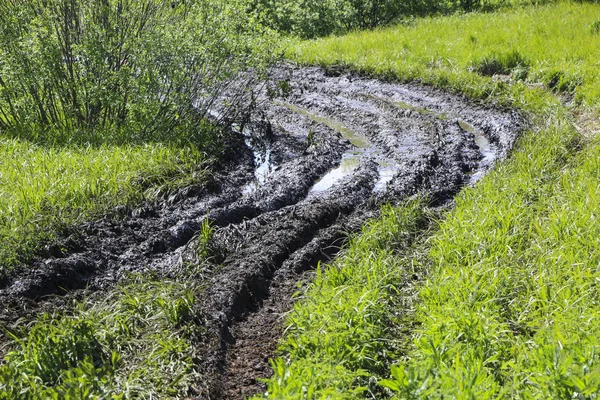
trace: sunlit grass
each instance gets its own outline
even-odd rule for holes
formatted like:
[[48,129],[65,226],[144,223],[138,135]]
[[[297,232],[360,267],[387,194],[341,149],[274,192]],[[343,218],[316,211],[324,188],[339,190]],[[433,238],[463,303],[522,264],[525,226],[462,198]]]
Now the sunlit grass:
[[401,386],[401,391],[414,397],[446,394],[459,397],[492,398],[496,396],[531,398],[572,398],[577,393],[592,399],[600,393],[599,321],[597,284],[600,279],[599,226],[595,222],[600,196],[600,143],[596,139],[580,152],[567,145],[563,137],[577,138],[576,133],[566,125],[543,131],[546,137],[529,140],[510,162],[500,168],[475,189],[467,190],[458,198],[456,210],[450,214],[434,237],[431,256],[436,268],[421,293],[423,302],[418,317],[424,324],[417,337],[415,350],[404,366],[414,383]]
[[401,398],[415,398],[448,396],[454,398],[572,398],[580,394],[586,398],[594,398],[600,391],[598,290],[597,285],[600,278],[598,244],[600,230],[594,221],[600,199],[599,168],[600,143],[596,140],[578,152],[578,133],[558,119],[552,126],[526,138],[511,160],[500,167],[476,187],[465,191],[458,197],[456,206],[433,237],[430,256],[433,267],[430,278],[421,291],[421,303],[416,317],[423,325],[416,332],[414,349],[394,370],[395,379],[387,384],[398,391]]
[[202,158],[199,151],[191,148],[178,149],[164,145],[154,144],[133,146],[67,147],[58,148],[39,146],[30,142],[11,139],[0,139],[0,275],[35,252],[40,243],[51,239],[62,230],[85,218],[118,205],[126,205],[154,195],[144,190],[174,182],[178,179],[192,180],[197,178],[198,166]]

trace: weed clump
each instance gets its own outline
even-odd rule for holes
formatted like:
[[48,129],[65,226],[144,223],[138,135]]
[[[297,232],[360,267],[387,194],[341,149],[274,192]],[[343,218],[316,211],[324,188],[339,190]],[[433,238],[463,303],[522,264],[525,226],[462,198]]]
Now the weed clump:
[[584,79],[580,74],[567,72],[560,70],[552,70],[545,75],[545,79],[547,87],[556,92],[567,93],[574,93],[576,89],[584,83]]
[[590,28],[590,32],[594,35],[596,35],[600,34],[600,19],[591,24]]
[[492,53],[490,56],[485,56],[480,60],[473,63],[472,69],[478,73],[485,76],[502,75],[512,75],[517,79],[522,80],[526,78],[531,67],[531,62],[517,50],[514,50],[510,52],[501,54]]

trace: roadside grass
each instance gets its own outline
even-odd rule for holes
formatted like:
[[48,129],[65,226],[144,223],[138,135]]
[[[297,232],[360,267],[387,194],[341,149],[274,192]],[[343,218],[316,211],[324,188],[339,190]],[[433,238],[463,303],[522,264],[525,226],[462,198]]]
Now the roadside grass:
[[[338,264],[324,270],[287,319],[288,329],[281,345],[281,355],[274,363],[275,376],[267,381],[270,398],[459,398],[485,399],[514,398],[592,399],[600,397],[600,316],[598,312],[600,272],[600,226],[596,221],[600,197],[600,138],[590,133],[598,127],[598,37],[593,28],[600,14],[599,5],[562,2],[553,5],[486,14],[473,14],[416,20],[411,25],[298,43],[289,54],[300,63],[337,66],[398,80],[425,82],[494,104],[515,107],[529,117],[530,128],[524,132],[510,158],[499,165],[474,187],[464,189],[454,205],[419,251],[394,253],[380,263],[369,263],[394,272],[389,280],[370,280],[369,268],[353,268],[351,281],[373,283],[368,303],[375,305],[380,325],[368,330],[370,314],[355,306],[360,296],[351,296],[342,306],[336,300],[345,290],[344,282],[337,284]],[[414,269],[428,272],[411,307],[401,307],[402,298],[389,298],[388,285],[401,286],[403,273]],[[386,329],[395,314],[404,314],[404,322],[412,328],[402,331]],[[355,248],[357,258],[368,259],[370,248]],[[365,356],[380,366],[372,370],[359,361]],[[355,340],[352,326],[361,326],[364,330]],[[380,367],[394,363],[385,379]],[[581,115],[585,115],[586,131],[579,131]],[[373,357],[372,343],[384,344]],[[330,291],[322,291],[323,282],[332,282]],[[323,314],[327,321],[313,327],[311,320],[320,321]],[[409,343],[399,352],[393,343]],[[372,391],[376,380],[382,392]]]
[[65,147],[43,146],[15,139],[0,139],[0,277],[32,256],[38,250],[40,245],[53,239],[58,234],[82,220],[106,211],[118,205],[126,205],[155,197],[161,187],[172,187],[198,179],[202,172],[200,165],[205,158],[196,146],[176,147],[162,144],[81,146]]
[[579,143],[578,133],[569,125],[557,121],[553,126],[526,137],[511,160],[498,168],[475,188],[467,189],[458,197],[455,210],[448,215],[432,239],[429,256],[433,265],[429,279],[420,291],[421,303],[415,318],[423,325],[415,332],[415,348],[393,371],[393,379],[383,383],[398,392],[398,398],[515,398],[592,399],[600,395],[600,314],[598,310],[600,271],[600,227],[595,221],[600,200],[600,142],[597,138],[588,144]]
[[77,302],[71,311],[41,316],[38,321],[23,326],[12,334],[14,342],[0,367],[0,399],[78,399],[91,398],[114,399],[137,398],[182,398],[192,394],[190,388],[199,381],[199,374],[195,369],[193,344],[201,333],[194,319],[194,306],[197,287],[192,283],[150,279],[146,276],[132,276],[129,281],[106,293],[99,302]]
[[382,210],[382,217],[367,224],[359,235],[352,239],[344,253],[329,266],[317,269],[317,275],[308,292],[298,300],[288,317],[286,334],[280,348],[286,355],[272,362],[275,376],[268,381],[269,398],[357,398],[369,393],[382,393],[382,388],[377,386],[377,377],[383,378],[388,374],[390,357],[397,356],[405,350],[406,344],[400,337],[396,340],[391,333],[403,329],[410,329],[410,320],[403,319],[413,305],[409,297],[415,294],[415,274],[420,273],[412,268],[410,259],[399,256],[408,252],[431,221],[430,216],[424,210],[425,199],[415,198],[398,207],[385,206]]

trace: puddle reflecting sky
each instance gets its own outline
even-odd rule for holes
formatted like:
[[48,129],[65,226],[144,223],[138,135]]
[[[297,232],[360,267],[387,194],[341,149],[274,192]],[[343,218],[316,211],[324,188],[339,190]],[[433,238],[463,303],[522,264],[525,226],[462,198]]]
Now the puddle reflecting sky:
[[343,155],[340,165],[336,168],[331,170],[314,185],[309,192],[309,196],[313,196],[321,194],[329,190],[333,186],[343,180],[347,176],[353,173],[359,167],[362,156],[361,152],[348,152]]

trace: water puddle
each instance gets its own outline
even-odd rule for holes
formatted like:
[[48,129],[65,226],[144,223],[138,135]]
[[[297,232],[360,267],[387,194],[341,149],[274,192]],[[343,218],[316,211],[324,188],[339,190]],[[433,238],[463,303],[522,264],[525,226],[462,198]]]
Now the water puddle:
[[280,101],[276,101],[275,104],[286,108],[298,114],[306,117],[318,123],[321,123],[336,131],[344,138],[350,142],[355,148],[347,151],[342,155],[342,159],[339,166],[331,170],[315,183],[308,193],[308,197],[315,197],[324,194],[335,185],[339,183],[345,178],[350,175],[357,169],[360,164],[361,160],[372,146],[371,142],[365,137],[350,129],[342,123],[332,118],[313,113],[306,109],[295,105]]
[[474,140],[479,149],[479,150],[483,157],[480,162],[480,169],[471,176],[470,183],[473,184],[480,180],[484,175],[488,167],[492,165],[497,157],[496,151],[493,151],[491,144],[487,137],[479,130],[463,121],[459,120],[458,125],[464,130],[474,135]]
[[342,123],[334,119],[313,113],[306,109],[295,105],[280,101],[275,101],[276,105],[285,107],[296,113],[304,116],[316,122],[321,123],[338,132],[344,138],[356,147],[365,149],[371,147],[370,141],[365,137],[353,131]]
[[247,146],[252,149],[254,156],[255,171],[254,173],[255,177],[253,181],[247,184],[242,190],[242,194],[246,196],[253,194],[263,184],[270,173],[274,170],[274,166],[271,161],[271,149],[267,147],[266,151],[262,152],[252,147],[250,142],[248,139],[246,142]]
[[496,157],[496,153],[492,149],[490,141],[488,139],[481,131],[461,120],[459,120],[458,123],[461,128],[466,131],[474,135],[474,140],[479,149],[483,156],[482,163],[489,164],[493,162]]
[[353,152],[347,152],[343,154],[340,165],[330,171],[319,180],[317,182],[309,191],[308,197],[314,197],[325,193],[332,187],[354,172],[358,167],[363,156],[363,152],[359,151],[355,151]]
[[[331,170],[315,183],[309,192],[308,197],[315,197],[323,194],[342,181],[357,169],[362,159],[368,155],[378,157],[378,179],[373,188],[373,193],[380,193],[385,191],[389,182],[391,182],[398,173],[400,169],[399,165],[391,160],[382,160],[369,140],[335,119],[314,113],[302,107],[281,101],[275,101],[276,105],[286,108],[298,114],[306,117],[316,122],[321,123],[338,132],[338,133],[356,147],[343,154],[341,162],[339,166]],[[480,163],[480,170],[471,176],[471,183],[477,182],[485,173],[486,167],[492,164],[496,158],[496,154],[484,133],[455,115],[412,105],[401,101],[394,101],[370,94],[363,94],[364,97],[386,103],[393,107],[416,112],[423,115],[432,116],[444,121],[456,120],[461,129],[473,135],[475,143],[483,157]],[[271,167],[267,155],[264,161],[260,164],[256,171],[257,178],[253,185],[249,185],[245,190],[245,194],[252,193],[264,180]]]
[[251,150],[253,154],[254,164],[255,168],[254,173],[254,180],[245,185],[242,190],[242,195],[247,196],[253,194],[266,180],[270,173],[274,171],[275,167],[271,160],[271,146],[267,143],[263,146],[257,146],[251,132],[236,125],[231,126],[235,129],[241,130],[247,148]]
[[377,163],[379,164],[378,171],[379,177],[373,189],[373,193],[380,193],[385,191],[387,185],[399,171],[399,166],[393,163],[389,162],[382,161]]
[[433,116],[439,119],[446,121],[450,119],[447,113],[439,112],[425,108],[414,106],[405,102],[399,101],[397,102],[391,102],[394,106],[401,109],[406,110],[414,111],[422,115],[426,115]]

